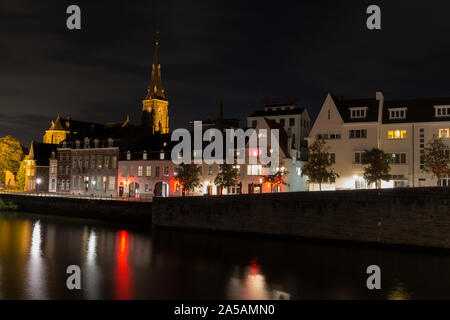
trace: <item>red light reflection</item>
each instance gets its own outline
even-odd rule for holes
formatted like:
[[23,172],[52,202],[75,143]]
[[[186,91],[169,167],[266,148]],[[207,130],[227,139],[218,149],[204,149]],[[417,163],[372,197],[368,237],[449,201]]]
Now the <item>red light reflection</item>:
[[116,299],[123,300],[128,300],[132,298],[132,294],[131,269],[128,263],[129,244],[128,233],[125,231],[121,231],[118,235],[119,241],[118,240],[117,257],[117,264],[115,272],[116,292]]

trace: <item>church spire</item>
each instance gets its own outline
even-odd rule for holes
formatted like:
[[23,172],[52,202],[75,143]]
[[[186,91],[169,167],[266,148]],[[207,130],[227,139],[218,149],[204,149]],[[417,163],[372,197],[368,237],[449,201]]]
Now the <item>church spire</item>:
[[153,62],[152,67],[152,71],[150,84],[148,88],[148,92],[146,98],[147,99],[161,99],[165,100],[166,98],[164,94],[164,89],[162,84],[161,69],[159,58],[159,32],[156,33],[155,49]]

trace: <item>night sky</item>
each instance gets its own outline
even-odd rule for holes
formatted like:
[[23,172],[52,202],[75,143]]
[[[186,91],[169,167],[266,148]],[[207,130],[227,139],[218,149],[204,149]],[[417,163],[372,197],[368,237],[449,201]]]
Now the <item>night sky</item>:
[[[27,146],[32,139],[42,142],[42,136],[58,113],[75,119],[99,122],[123,121],[129,114],[133,123],[140,123],[141,102],[145,95],[150,76],[156,30],[160,32],[160,57],[165,92],[169,100],[170,128],[188,127],[188,120],[214,118],[216,100],[224,101],[224,117],[237,117],[245,126],[245,119],[252,111],[262,108],[261,98],[299,97],[301,106],[307,106],[314,119],[328,91],[348,97],[375,97],[375,90],[383,90],[386,99],[428,96],[450,95],[450,3],[446,1],[282,1],[149,1],[44,1],[0,0],[0,137],[11,133]],[[71,31],[66,28],[66,8],[71,4],[80,5],[82,13],[82,31]],[[366,28],[366,7],[377,3],[382,9],[382,30],[371,31]]]

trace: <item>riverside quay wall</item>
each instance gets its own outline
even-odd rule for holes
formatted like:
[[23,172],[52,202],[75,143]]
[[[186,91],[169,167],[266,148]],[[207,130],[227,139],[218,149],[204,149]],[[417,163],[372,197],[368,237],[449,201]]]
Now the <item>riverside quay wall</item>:
[[265,194],[169,198],[158,198],[153,201],[152,223],[154,227],[165,227],[240,232],[334,240],[343,240],[400,245],[450,248],[450,188],[418,188],[342,191],[304,192]]
[[95,219],[127,224],[137,225],[150,228],[151,224],[152,206],[151,202],[142,202],[111,200],[90,199],[61,197],[24,195],[14,194],[0,194],[0,199],[6,202],[12,202],[18,206],[18,211],[32,213],[65,217],[73,217],[91,219]]

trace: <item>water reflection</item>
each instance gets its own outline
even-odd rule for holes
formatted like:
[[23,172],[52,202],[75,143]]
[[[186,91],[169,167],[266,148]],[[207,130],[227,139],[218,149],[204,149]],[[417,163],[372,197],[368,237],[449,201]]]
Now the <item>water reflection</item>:
[[33,226],[33,229],[31,239],[31,244],[29,252],[29,256],[27,268],[27,282],[29,286],[27,290],[27,298],[32,299],[47,299],[46,285],[47,286],[45,274],[45,261],[42,256],[42,250],[41,246],[42,244],[41,225],[40,221],[36,221]]
[[[272,239],[258,237],[173,231],[122,230],[97,222],[69,220],[14,213],[0,213],[0,299],[223,299],[416,299],[449,298],[450,275],[445,272],[450,268],[450,253],[442,253],[345,245],[318,244],[292,240]],[[365,286],[367,277],[365,270],[371,264],[378,264],[383,271],[382,290],[367,290]],[[82,291],[66,289],[66,267],[74,263],[82,268]]]
[[129,243],[129,236],[127,231],[122,230],[118,234],[117,262],[115,273],[116,289],[116,299],[125,300],[132,299],[131,269],[128,263]]

